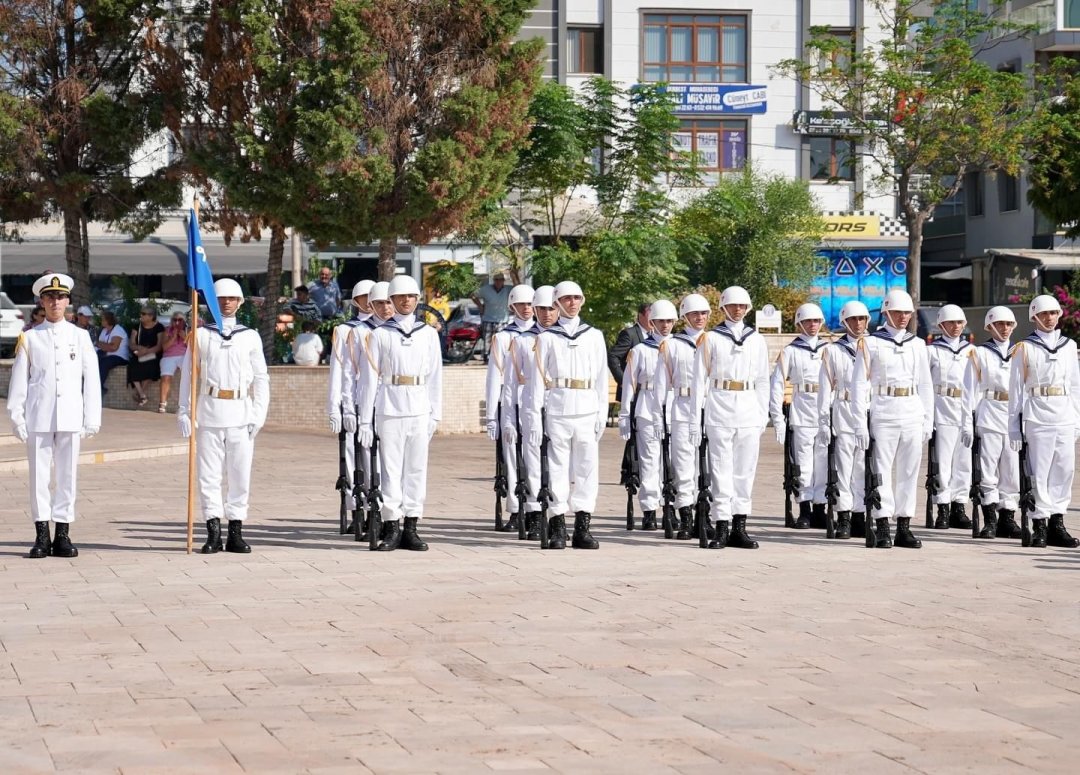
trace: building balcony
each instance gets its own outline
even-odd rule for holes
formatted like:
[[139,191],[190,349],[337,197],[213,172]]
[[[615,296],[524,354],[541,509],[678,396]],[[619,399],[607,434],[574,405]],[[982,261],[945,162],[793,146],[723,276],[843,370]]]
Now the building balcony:
[[1080,51],[1080,0],[1013,0],[1000,11],[999,15],[1015,24],[1033,26],[1035,30],[1032,40],[1036,51],[1043,52],[1057,51],[1061,52]]

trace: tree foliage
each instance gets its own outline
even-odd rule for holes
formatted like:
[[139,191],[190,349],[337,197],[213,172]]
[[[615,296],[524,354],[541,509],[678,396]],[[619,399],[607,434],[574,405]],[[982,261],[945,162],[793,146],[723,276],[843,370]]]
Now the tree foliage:
[[1033,136],[1038,140],[1030,146],[1029,175],[1030,187],[1027,195],[1029,202],[1055,223],[1066,227],[1065,235],[1070,238],[1080,237],[1080,75],[1073,60],[1060,59],[1047,79],[1047,84],[1054,97],[1043,102],[1037,115]]

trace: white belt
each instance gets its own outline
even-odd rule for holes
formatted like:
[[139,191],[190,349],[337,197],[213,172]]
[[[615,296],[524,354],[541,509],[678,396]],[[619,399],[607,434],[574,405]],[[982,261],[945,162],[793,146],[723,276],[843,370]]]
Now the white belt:
[[547,385],[548,389],[555,388],[561,388],[587,390],[593,388],[594,380],[561,378],[557,378],[549,381]]
[[1009,391],[1000,391],[986,390],[983,394],[986,399],[1003,402],[1009,400]]
[[207,388],[207,394],[212,397],[224,400],[239,400],[245,397],[239,389],[224,389],[212,386]]
[[676,394],[679,397],[689,397],[691,393],[690,388],[686,387],[681,387],[677,389]]
[[732,391],[736,392],[754,390],[754,381],[723,380],[715,379],[711,381],[712,388],[716,390]]
[[880,386],[875,389],[878,396],[899,397],[917,396],[918,391],[916,386],[913,385],[909,386]]
[[960,398],[963,394],[962,388],[942,385],[935,387],[935,393],[942,396],[952,398]]
[[389,384],[396,386],[420,386],[424,385],[426,381],[426,377],[422,375],[413,376],[411,375],[393,375],[390,379]]
[[1035,396],[1051,397],[1054,396],[1065,396],[1068,394],[1065,386],[1057,385],[1042,385],[1030,389],[1030,395]]
[[793,393],[818,393],[820,388],[819,384],[813,383],[803,383],[799,384],[793,385]]

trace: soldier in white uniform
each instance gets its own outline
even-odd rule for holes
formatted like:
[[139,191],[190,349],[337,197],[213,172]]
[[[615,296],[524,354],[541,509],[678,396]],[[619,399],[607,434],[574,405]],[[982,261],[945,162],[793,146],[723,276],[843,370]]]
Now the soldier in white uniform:
[[545,386],[543,402],[546,418],[546,431],[549,441],[550,486],[553,498],[549,548],[564,549],[565,513],[570,509],[575,515],[572,547],[582,549],[598,549],[598,542],[590,535],[591,520],[598,493],[598,444],[606,425],[608,389],[606,347],[602,333],[578,318],[585,299],[577,283],[565,280],[555,287],[554,302],[560,313],[558,322],[537,336],[536,355],[537,383]]
[[530,330],[534,326],[532,302],[535,292],[529,285],[518,284],[511,289],[508,304],[513,317],[510,323],[492,336],[489,351],[486,378],[486,429],[490,439],[503,446],[507,477],[507,507],[510,517],[503,525],[502,532],[518,532],[517,468],[515,464],[515,437],[500,436],[501,429],[499,419],[501,401],[509,352],[513,342],[521,332]]
[[652,392],[656,404],[651,411],[663,419],[662,410],[666,408],[669,433],[669,455],[676,492],[675,503],[681,525],[690,522],[695,504],[698,470],[698,448],[701,442],[702,420],[700,411],[696,412],[691,400],[691,389],[694,378],[695,358],[698,342],[703,336],[711,310],[707,299],[700,294],[692,293],[683,298],[680,304],[680,313],[685,322],[685,328],[661,343],[659,350],[659,367],[656,373],[656,389]]
[[[269,379],[263,352],[263,342],[258,333],[238,323],[235,315],[243,300],[243,291],[233,279],[219,279],[213,285],[221,308],[222,326],[202,325],[195,331],[198,338],[197,391],[198,401],[194,427],[197,443],[197,482],[200,501],[207,529],[207,540],[201,551],[205,554],[220,552],[250,553],[251,549],[242,536],[242,525],[248,514],[251,468],[255,437],[265,422],[269,401]],[[192,353],[189,347],[183,363],[177,422],[181,436],[189,438],[193,430],[190,400],[192,372]],[[223,548],[221,540],[221,519],[223,515],[228,521],[228,538]],[[224,503],[222,497],[223,473],[226,480],[227,492]]]
[[910,295],[900,290],[891,290],[882,303],[885,325],[859,341],[853,380],[854,417],[859,426],[859,447],[865,451],[872,435],[875,442],[874,465],[882,480],[879,489],[881,507],[865,517],[876,519],[877,548],[892,548],[889,519],[896,516],[896,545],[905,548],[921,548],[921,541],[911,533],[910,522],[916,511],[916,497],[922,448],[931,438],[934,413],[933,391],[926,345],[921,339],[906,330],[915,309]]
[[[656,530],[656,511],[660,504],[662,471],[661,460],[662,416],[657,407],[667,408],[665,398],[657,394],[656,376],[659,364],[659,348],[670,338],[677,316],[674,305],[668,300],[657,300],[650,307],[651,333],[645,341],[635,346],[628,355],[623,377],[619,419],[620,436],[625,442],[631,438],[631,421],[636,423],[635,441],[640,471],[639,503],[643,513],[642,530]],[[680,522],[677,538],[683,540],[690,539],[690,514]],[[636,408],[634,418],[630,414],[632,406]]]
[[746,519],[752,508],[752,490],[759,455],[761,434],[767,426],[769,397],[769,367],[767,345],[764,338],[743,321],[752,306],[749,294],[741,287],[733,286],[722,291],[721,302],[725,316],[725,322],[705,334],[698,344],[692,397],[695,417],[704,409],[704,431],[708,438],[709,455],[712,462],[711,487],[716,518],[715,539],[709,546],[757,549],[759,544],[746,533]]
[[935,447],[941,488],[934,498],[937,514],[934,529],[962,528],[971,530],[971,520],[966,514],[965,505],[970,495],[972,471],[970,449],[972,442],[972,415],[970,405],[965,401],[963,382],[974,347],[960,335],[967,322],[965,313],[958,305],[946,304],[938,311],[937,324],[942,334],[931,343],[928,354],[934,392],[935,420]]
[[[75,518],[76,477],[81,438],[91,437],[99,431],[101,423],[101,389],[97,359],[87,332],[64,319],[64,312],[70,301],[73,279],[65,274],[49,273],[34,282],[33,291],[45,309],[45,320],[18,336],[8,389],[7,408],[16,438],[27,444],[32,517],[35,523],[36,540],[28,556],[32,558],[78,556],[77,548],[70,542],[69,527]],[[55,543],[50,536],[50,519],[56,523]],[[55,473],[55,490],[50,494],[50,481]]]
[[388,292],[395,311],[393,317],[371,332],[367,340],[367,366],[361,373],[361,380],[358,433],[361,445],[370,448],[376,429],[379,434],[382,496],[382,539],[378,551],[394,551],[399,547],[413,551],[426,551],[428,547],[417,534],[417,523],[423,516],[426,493],[429,443],[441,418],[442,404],[442,360],[438,334],[414,314],[420,297],[419,287],[413,277],[401,275],[390,281]]
[[799,514],[795,529],[826,529],[827,446],[818,443],[819,416],[817,407],[822,357],[829,343],[819,339],[819,332],[824,323],[824,316],[817,304],[806,303],[799,306],[795,314],[795,325],[800,334],[778,354],[771,382],[770,411],[777,442],[784,445],[787,425],[783,413],[783,408],[787,383],[791,382],[792,394],[788,420],[792,429],[793,456],[801,471],[798,485]]
[[980,492],[984,525],[978,537],[988,539],[997,537],[1018,538],[1022,535],[1014,516],[1019,500],[1019,479],[1018,454],[1010,447],[1008,439],[1011,335],[1016,325],[1015,317],[1009,307],[997,306],[987,310],[983,326],[991,335],[991,339],[974,348],[968,363],[964,381],[966,404],[975,412],[975,431],[979,439],[979,462],[981,474]]
[[[860,425],[855,416],[852,396],[854,367],[859,340],[866,335],[870,312],[862,302],[854,300],[844,303],[839,316],[846,333],[822,353],[818,415],[819,424],[818,443],[827,447],[831,436],[835,435],[834,464],[836,470],[837,496],[835,507],[837,514],[836,539],[865,536],[864,486],[865,466],[864,455],[858,451],[858,432]],[[864,404],[869,405],[869,395],[864,395]],[[868,385],[864,385],[864,392],[868,392]]]
[[1019,452],[1025,439],[1027,443],[1027,462],[1034,494],[1035,508],[1032,518],[1033,535],[1032,546],[1039,548],[1050,546],[1073,548],[1080,544],[1065,528],[1063,517],[1070,504],[1075,464],[1075,444],[1080,435],[1080,372],[1076,343],[1056,329],[1062,314],[1060,304],[1053,296],[1041,295],[1034,298],[1029,305],[1029,319],[1035,323],[1036,330],[1013,348],[1009,393],[1009,436],[1012,449]]

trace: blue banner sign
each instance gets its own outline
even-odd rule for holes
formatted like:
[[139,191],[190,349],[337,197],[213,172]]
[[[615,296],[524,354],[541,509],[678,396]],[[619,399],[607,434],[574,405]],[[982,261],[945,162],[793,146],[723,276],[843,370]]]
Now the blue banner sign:
[[723,114],[764,114],[767,110],[767,87],[755,85],[709,84],[705,83],[679,84],[667,84],[665,89],[672,97],[676,104],[674,112],[678,114],[708,115]]

